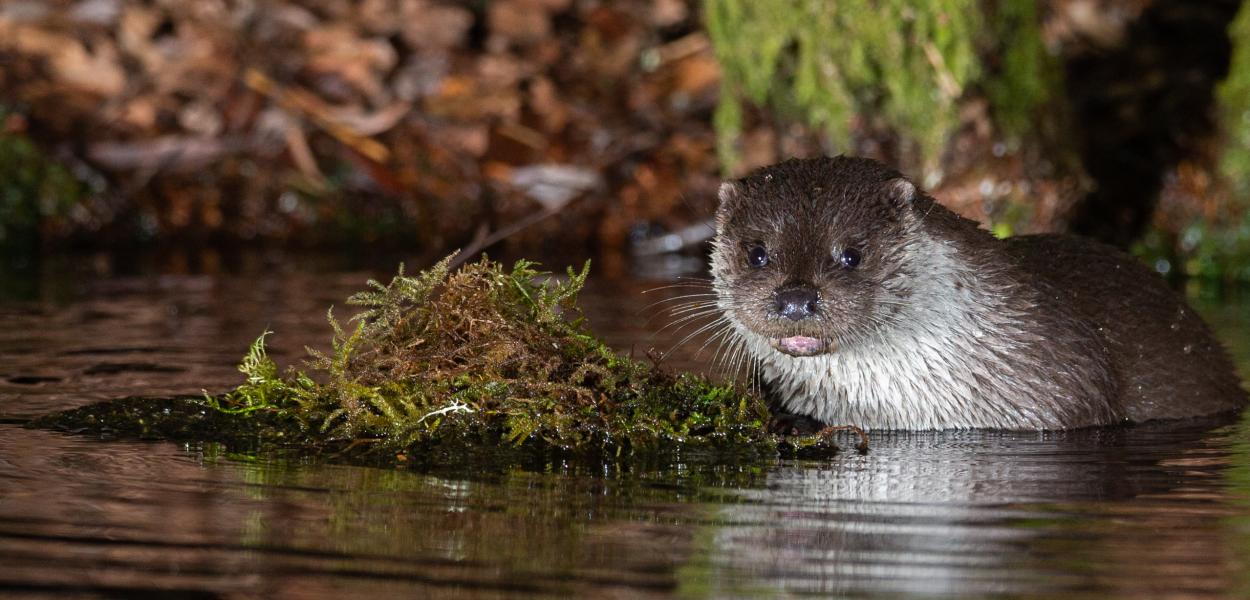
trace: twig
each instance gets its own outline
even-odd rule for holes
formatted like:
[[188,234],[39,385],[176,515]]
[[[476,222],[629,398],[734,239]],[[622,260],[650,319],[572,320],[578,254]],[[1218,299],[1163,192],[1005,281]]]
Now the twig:
[[285,109],[306,116],[322,129],[345,145],[371,160],[380,163],[386,162],[390,156],[390,150],[378,141],[359,134],[332,117],[328,110],[316,96],[302,89],[291,87],[284,88],[263,73],[253,68],[248,68],[244,74],[243,80],[245,85],[257,92],[273,100]]
[[475,411],[466,404],[456,402],[455,402],[445,407],[430,412],[424,415],[417,420],[416,424],[419,424],[429,417],[434,416],[439,416],[455,412],[473,413]]
[[454,270],[483,250],[559,212],[567,205],[567,203],[559,206],[547,209],[527,216],[519,221],[500,229],[489,235],[484,236],[478,235],[467,247],[462,249],[449,264],[449,269]]

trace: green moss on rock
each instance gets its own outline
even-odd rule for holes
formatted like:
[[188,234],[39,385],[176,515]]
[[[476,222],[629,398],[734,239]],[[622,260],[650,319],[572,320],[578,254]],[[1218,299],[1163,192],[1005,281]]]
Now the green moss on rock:
[[239,367],[247,379],[230,393],[194,399],[150,400],[131,399],[47,416],[38,425],[135,436],[214,441],[254,440],[402,460],[420,460],[462,452],[500,449],[620,458],[682,450],[726,450],[774,457],[778,451],[807,456],[830,452],[835,448],[817,437],[783,441],[767,433],[769,412],[758,396],[687,374],[672,375],[648,363],[620,356],[588,333],[574,302],[589,270],[571,271],[563,281],[553,280],[525,260],[508,269],[488,259],[451,272],[448,259],[414,277],[401,272],[387,284],[369,281],[370,289],[348,299],[364,310],[345,325],[329,315],[335,332],[330,353],[313,352],[303,367],[281,371],[265,352],[266,331],[254,342]]

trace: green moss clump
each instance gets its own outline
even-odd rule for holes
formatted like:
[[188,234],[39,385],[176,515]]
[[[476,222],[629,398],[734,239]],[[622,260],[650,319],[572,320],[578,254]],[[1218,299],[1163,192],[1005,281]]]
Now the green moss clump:
[[241,365],[249,380],[222,400],[223,411],[292,410],[308,427],[338,439],[369,439],[399,451],[447,439],[477,439],[485,442],[550,446],[565,450],[618,452],[629,449],[654,449],[667,444],[717,442],[740,444],[758,443],[767,412],[756,399],[686,377],[672,378],[651,367],[619,356],[585,331],[573,302],[589,271],[569,272],[566,282],[544,284],[531,262],[520,261],[509,271],[487,260],[450,274],[447,259],[416,278],[400,274],[386,285],[370,281],[371,290],[353,296],[348,302],[365,308],[348,331],[330,317],[335,330],[332,354],[315,353],[309,366],[319,378],[294,369],[283,378],[263,352],[263,335]]
[[551,281],[530,262],[520,260],[510,269],[484,259],[452,273],[448,258],[416,277],[400,273],[387,284],[369,281],[370,289],[348,299],[364,310],[344,326],[330,314],[334,335],[330,353],[313,352],[303,367],[281,371],[265,352],[266,331],[253,344],[239,367],[247,380],[228,394],[181,401],[171,417],[168,404],[152,403],[149,416],[138,416],[130,403],[120,415],[126,425],[107,424],[110,411],[97,406],[52,416],[38,424],[67,428],[134,430],[136,420],[145,423],[138,433],[204,440],[204,417],[192,432],[179,432],[176,423],[188,414],[211,413],[216,433],[208,441],[254,436],[262,441],[350,450],[357,454],[415,460],[467,450],[501,448],[566,454],[618,457],[697,449],[726,450],[774,457],[779,450],[795,456],[815,456],[835,448],[821,439],[780,440],[766,432],[770,415],[761,399],[730,386],[717,386],[691,375],[671,375],[650,364],[620,356],[587,332],[574,302],[589,270],[569,271],[565,281]]

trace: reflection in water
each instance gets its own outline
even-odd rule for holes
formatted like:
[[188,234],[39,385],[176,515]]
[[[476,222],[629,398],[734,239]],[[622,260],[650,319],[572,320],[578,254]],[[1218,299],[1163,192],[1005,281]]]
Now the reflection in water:
[[[760,467],[702,463],[698,458],[634,473],[555,464],[529,471],[506,468],[432,473],[314,464],[288,457],[233,455],[219,447],[96,440],[0,424],[0,596],[73,596],[283,597],[432,596],[458,598],[570,595],[581,597],[928,594],[952,596],[1019,595],[1244,597],[1250,590],[1250,424],[1218,421],[1047,434],[985,433],[876,434],[869,455],[845,454],[826,462],[781,462]],[[107,276],[44,285],[58,293],[0,302],[0,419],[12,421],[49,410],[127,394],[172,394],[225,389],[239,380],[233,366],[250,341],[265,327],[274,330],[274,354],[288,363],[327,337],[323,311],[356,289],[367,276],[387,275],[390,264],[359,270],[282,262],[211,274]],[[673,337],[648,338],[642,290],[658,284],[602,277],[584,301],[590,323],[620,349],[638,354],[673,343]],[[1217,329],[1242,326],[1241,347],[1246,343],[1243,308],[1215,306]],[[699,367],[689,343],[670,359],[677,368]]]
[[768,488],[743,492],[753,503],[727,508],[734,524],[719,531],[717,547],[728,554],[727,575],[771,582],[779,589],[806,592],[940,592],[958,596],[1004,593],[1025,594],[1095,591],[1134,597],[1163,590],[1193,592],[1231,590],[1241,569],[1230,569],[1239,558],[1227,538],[1226,516],[1240,512],[1224,488],[1222,472],[1234,463],[1233,441],[1242,435],[1231,427],[1207,423],[1038,435],[980,434],[908,434],[878,438],[870,455],[843,458],[820,468],[778,468],[768,475]]

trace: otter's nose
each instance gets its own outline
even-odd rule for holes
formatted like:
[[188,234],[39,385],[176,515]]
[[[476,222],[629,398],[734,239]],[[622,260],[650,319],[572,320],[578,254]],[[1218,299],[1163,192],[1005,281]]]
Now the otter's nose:
[[776,293],[776,309],[779,314],[792,320],[798,321],[815,314],[817,310],[818,296],[815,290],[805,287],[798,287],[784,290]]

